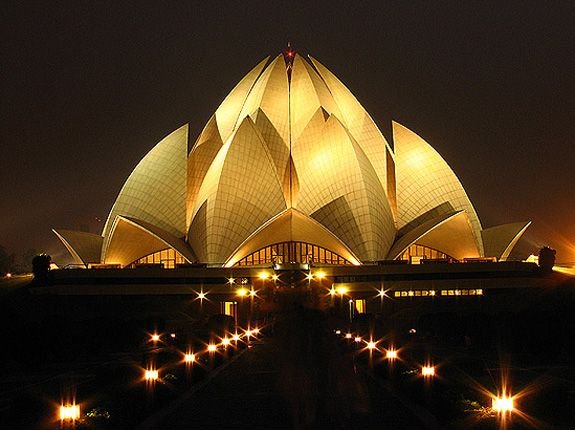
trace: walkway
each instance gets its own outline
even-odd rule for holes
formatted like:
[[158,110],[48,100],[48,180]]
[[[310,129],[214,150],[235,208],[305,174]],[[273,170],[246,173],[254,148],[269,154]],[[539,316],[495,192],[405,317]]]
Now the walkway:
[[232,363],[207,384],[175,408],[148,421],[148,427],[170,430],[199,428],[204,429],[378,429],[384,428],[403,429],[420,429],[425,427],[402,404],[372,381],[356,373],[350,356],[346,356],[338,349],[336,339],[327,331],[321,314],[310,311],[299,310],[285,315],[276,324],[275,336],[264,339],[263,343],[257,344]]

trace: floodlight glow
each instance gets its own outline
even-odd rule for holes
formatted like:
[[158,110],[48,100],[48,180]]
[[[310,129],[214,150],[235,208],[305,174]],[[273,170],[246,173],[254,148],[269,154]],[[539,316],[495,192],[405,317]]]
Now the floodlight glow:
[[73,404],[71,405],[61,405],[60,408],[59,412],[60,420],[63,421],[74,421],[80,418],[80,406],[78,405]]
[[345,336],[346,339],[350,339],[352,338],[352,334],[350,333],[346,333]]
[[279,280],[279,275],[275,274],[272,275],[272,280],[275,281]]
[[372,341],[369,341],[367,344],[367,348],[370,350],[376,349],[376,343]]
[[227,346],[231,345],[230,344],[230,339],[226,337],[225,336],[222,340],[222,345]]
[[151,340],[154,342],[158,342],[160,339],[160,335],[158,334],[152,334],[151,336]]
[[378,293],[378,296],[382,298],[385,297],[386,294],[384,289],[382,288],[381,288]]
[[158,380],[159,376],[158,370],[153,369],[149,369],[145,371],[145,380],[148,381],[154,381]]
[[494,397],[492,401],[492,409],[498,413],[508,413],[513,411],[514,407],[514,402],[512,397],[508,397],[504,395],[505,396],[499,397]]
[[194,353],[188,353],[184,355],[184,361],[187,363],[193,363],[196,361],[196,357]]
[[202,300],[206,299],[206,293],[202,292],[201,292],[199,293],[198,294],[198,299]]
[[398,354],[396,350],[392,349],[388,349],[386,353],[386,358],[392,360],[396,359],[398,358]]
[[240,335],[236,333],[236,335],[235,333],[232,337],[232,340],[236,341],[235,342],[239,341],[241,337]]
[[313,280],[313,276],[314,277],[312,273],[308,273],[306,276],[306,280],[310,281]]
[[326,276],[325,272],[321,271],[320,271],[315,274],[317,278],[321,280],[322,278],[323,280]]
[[433,366],[423,366],[421,370],[421,373],[423,377],[433,377],[435,374],[435,367]]
[[249,292],[246,288],[240,288],[236,290],[236,294],[241,297],[245,297]]
[[339,330],[335,330],[335,334],[340,335],[341,334],[341,330],[337,329]]
[[259,334],[260,333],[260,329],[257,327],[256,327],[252,329],[252,333],[255,335]]
[[249,293],[251,297],[255,297],[256,295],[256,291],[252,289],[251,291],[250,289],[250,293]]
[[337,293],[343,296],[344,295],[349,292],[349,289],[347,287],[341,286],[336,289]]
[[173,339],[176,338],[176,334],[174,333],[170,333],[170,337]]
[[329,293],[332,297],[336,295],[336,290],[332,287],[329,291]]
[[234,284],[235,280],[235,278],[231,277],[229,279],[228,277],[228,282],[230,285]]
[[268,279],[269,275],[267,272],[260,272],[258,275],[259,278],[263,280]]
[[214,344],[209,344],[207,347],[207,351],[209,352],[213,352],[217,351],[217,346]]
[[362,338],[358,336],[354,338],[354,340],[357,344],[358,343],[362,341]]
[[252,330],[249,329],[245,331],[245,334],[248,339],[253,335],[253,334]]

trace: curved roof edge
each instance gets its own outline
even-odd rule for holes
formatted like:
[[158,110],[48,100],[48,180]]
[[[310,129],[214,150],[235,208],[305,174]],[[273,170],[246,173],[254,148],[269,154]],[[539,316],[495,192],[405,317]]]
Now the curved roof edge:
[[121,216],[117,216],[113,224],[107,248],[104,251],[104,256],[103,260],[107,263],[118,263],[125,266],[140,258],[168,247],[173,249],[184,257],[187,261],[191,263],[197,260],[194,253],[186,243],[158,227],[137,219]]
[[473,233],[473,229],[467,212],[462,210],[449,219],[445,222],[440,224],[435,228],[429,231],[418,239],[416,244],[426,246],[442,252],[456,259],[461,260],[468,258],[474,258],[481,257],[482,253],[478,246]]
[[244,241],[241,245],[236,248],[224,265],[226,267],[231,267],[243,258],[264,247],[277,243],[287,241],[301,241],[317,245],[336,253],[350,262],[355,265],[361,264],[349,248],[323,225],[294,208],[290,208],[279,214],[264,224]]
[[413,228],[397,239],[388,254],[387,259],[396,259],[406,250],[418,240],[433,230],[464,211],[461,210],[457,211],[453,210],[452,211],[445,213],[427,221]]
[[486,256],[498,258],[500,260],[505,261],[519,240],[532,222],[530,220],[525,222],[520,222],[504,224],[492,227],[482,230],[482,234]]
[[116,216],[130,216],[160,225],[174,234],[185,235],[186,213],[186,185],[187,153],[189,125],[186,123],[170,133],[154,146],[138,163],[124,183],[112,207],[102,233],[107,240]]
[[398,210],[398,229],[402,227],[429,210],[447,201],[457,210],[463,209],[467,214],[475,241],[480,254],[484,253],[481,232],[482,227],[478,216],[460,180],[445,159],[424,139],[416,133],[396,121],[392,121],[392,127],[396,167],[397,198]]
[[103,237],[97,234],[79,231],[60,229],[51,229],[54,233],[63,243],[74,259],[75,263],[87,266],[91,263],[99,263],[100,261],[101,251],[103,243]]

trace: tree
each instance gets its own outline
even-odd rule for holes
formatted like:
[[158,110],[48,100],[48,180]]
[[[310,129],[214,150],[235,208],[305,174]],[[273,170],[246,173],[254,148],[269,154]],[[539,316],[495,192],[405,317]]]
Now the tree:
[[545,246],[539,250],[539,267],[543,273],[551,273],[556,259],[556,250],[553,249],[547,246]]
[[14,261],[15,257],[13,253],[12,254],[8,254],[4,247],[0,245],[0,275],[3,275],[12,271],[13,271]]
[[46,285],[48,281],[48,273],[50,269],[51,257],[46,254],[42,254],[35,256],[32,260],[32,265],[34,277],[34,282],[40,285]]

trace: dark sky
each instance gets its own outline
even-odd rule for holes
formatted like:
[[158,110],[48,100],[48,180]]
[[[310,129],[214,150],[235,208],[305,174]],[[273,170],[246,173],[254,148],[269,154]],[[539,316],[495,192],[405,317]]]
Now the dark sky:
[[534,222],[520,249],[532,253],[546,243],[558,250],[558,261],[575,261],[575,201],[574,196],[575,132],[575,1],[357,1],[203,1],[76,1],[36,3],[1,2],[0,11],[0,245],[19,254],[29,248],[49,252],[57,262],[70,258],[49,229],[55,227],[78,229],[86,225],[98,233],[117,194],[136,163],[164,136],[187,121],[196,135],[231,88],[262,58],[282,52],[288,40],[302,54],[310,53],[337,75],[359,99],[388,138],[392,118],[420,134],[445,158],[461,180],[484,226],[529,219]]

